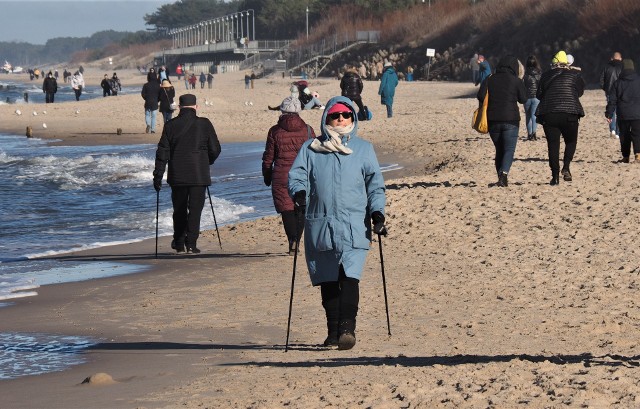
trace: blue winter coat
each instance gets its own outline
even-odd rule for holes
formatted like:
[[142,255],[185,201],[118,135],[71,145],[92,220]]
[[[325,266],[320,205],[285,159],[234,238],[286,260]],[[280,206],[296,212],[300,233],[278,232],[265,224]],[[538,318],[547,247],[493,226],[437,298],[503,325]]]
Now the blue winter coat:
[[398,83],[398,77],[396,72],[393,67],[387,67],[384,71],[382,75],[378,93],[381,97],[381,105],[393,105],[393,101],[395,93],[395,89]]
[[476,85],[480,84],[493,73],[490,65],[488,61],[485,60],[479,64],[479,76]]
[[289,173],[288,191],[292,197],[300,190],[306,191],[306,208],[304,238],[306,260],[311,280],[314,285],[338,280],[339,268],[342,264],[347,277],[360,279],[371,240],[369,214],[375,211],[383,213],[386,202],[384,180],[372,144],[359,138],[357,134],[357,118],[356,111],[350,99],[341,96],[332,98],[326,105],[320,125],[322,134],[317,138],[322,141],[327,139],[325,122],[327,113],[335,103],[341,102],[349,106],[353,114],[355,127],[351,134],[342,138],[342,143],[354,152],[350,154],[316,152],[310,146],[313,140],[305,142],[297,156]]

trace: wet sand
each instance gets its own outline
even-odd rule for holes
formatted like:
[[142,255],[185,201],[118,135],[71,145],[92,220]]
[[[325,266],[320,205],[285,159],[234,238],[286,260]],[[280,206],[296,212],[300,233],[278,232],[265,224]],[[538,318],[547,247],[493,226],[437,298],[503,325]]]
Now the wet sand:
[[[0,309],[3,330],[93,336],[102,342],[86,352],[90,362],[61,372],[0,382],[0,392],[7,407],[106,408],[294,407],[298,408],[351,407],[395,408],[560,407],[634,408],[640,405],[638,280],[640,275],[637,238],[640,164],[620,164],[619,142],[608,135],[602,91],[589,90],[581,100],[588,115],[581,121],[578,148],[572,168],[574,180],[551,187],[545,141],[519,142],[507,189],[494,187],[493,147],[488,136],[475,133],[469,126],[476,88],[469,84],[429,83],[401,83],[397,90],[393,119],[387,119],[376,95],[378,83],[365,82],[364,100],[373,112],[373,121],[361,123],[359,135],[373,142],[381,161],[397,160],[406,168],[386,177],[389,235],[383,242],[392,336],[387,335],[378,243],[373,243],[362,281],[356,347],[349,351],[327,350],[319,346],[326,334],[319,290],[310,286],[302,256],[298,261],[289,353],[284,353],[292,264],[279,218],[272,217],[221,228],[222,250],[213,231],[204,232],[198,246],[205,252],[197,256],[172,256],[167,237],[161,238],[159,259],[153,258],[154,241],[102,248],[58,257],[62,266],[66,260],[115,260],[151,266],[147,273],[42,287],[38,296],[19,300],[16,306]],[[155,143],[160,136],[145,134],[141,96],[125,95],[46,107],[49,127],[35,136],[61,140],[65,143]],[[244,90],[241,73],[216,76],[213,90],[194,90],[199,99],[214,102],[200,113],[211,118],[222,142],[262,141],[278,114],[265,108],[276,105],[287,95],[288,79],[258,80],[254,90]],[[0,105],[4,131],[23,130],[34,118],[11,116],[15,107]],[[310,81],[323,100],[340,91],[337,79]],[[109,385],[79,385],[85,377],[100,372],[109,373],[117,382]],[[302,112],[302,118],[317,127],[320,111]],[[126,133],[119,138],[114,133],[118,126]]]

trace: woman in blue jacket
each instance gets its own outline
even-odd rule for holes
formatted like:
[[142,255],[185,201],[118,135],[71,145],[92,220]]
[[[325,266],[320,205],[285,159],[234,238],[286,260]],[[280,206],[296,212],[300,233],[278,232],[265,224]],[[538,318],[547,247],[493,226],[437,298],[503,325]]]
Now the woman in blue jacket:
[[387,114],[387,118],[391,118],[393,114],[393,110],[392,107],[395,93],[395,89],[398,84],[398,77],[396,72],[391,63],[388,62],[384,64],[384,71],[382,75],[378,93],[381,97],[381,104],[386,106]]
[[371,238],[370,217],[373,222],[373,231],[377,234],[386,234],[384,211],[386,201],[384,182],[372,144],[358,137],[356,109],[350,99],[341,96],[332,98],[327,104],[322,116],[320,137],[305,142],[297,156],[289,173],[288,192],[294,199],[297,211],[305,215],[305,255],[312,284],[321,288],[322,302],[327,318],[328,337],[324,342],[324,346],[336,346],[340,349],[351,349],[355,344],[355,328],[359,299],[359,284]]

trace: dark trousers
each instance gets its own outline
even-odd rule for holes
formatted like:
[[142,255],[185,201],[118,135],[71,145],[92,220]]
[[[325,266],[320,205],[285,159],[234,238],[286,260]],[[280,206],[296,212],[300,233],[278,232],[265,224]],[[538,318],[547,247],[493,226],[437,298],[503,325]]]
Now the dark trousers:
[[633,150],[634,154],[640,154],[640,120],[618,120],[619,132],[622,156],[628,158],[630,155],[631,147],[631,143],[633,143]]
[[111,90],[109,89],[103,88],[103,97],[110,96],[111,94]]
[[46,98],[46,103],[53,103],[54,101],[54,93],[47,92],[45,96]]
[[558,175],[560,171],[559,161],[560,143],[560,137],[562,136],[565,143],[565,147],[563,161],[563,169],[569,170],[570,164],[576,151],[579,123],[579,116],[577,115],[562,113],[550,113],[544,115],[543,121],[543,125],[548,147],[549,165],[553,175]]
[[285,211],[281,213],[282,220],[287,237],[290,245],[298,239],[298,237],[302,237],[304,226],[304,216],[297,218],[294,211]]
[[325,310],[329,332],[338,332],[338,324],[346,320],[355,322],[358,310],[359,300],[359,280],[352,278],[346,277],[342,264],[340,268],[338,281],[321,283],[322,304]]
[[79,101],[82,91],[81,89],[74,89],[74,90],[76,101]]
[[177,246],[184,243],[188,246],[195,247],[199,236],[201,215],[205,200],[205,196],[206,186],[177,186],[172,188],[172,194],[171,194],[174,211],[173,216],[174,236]]

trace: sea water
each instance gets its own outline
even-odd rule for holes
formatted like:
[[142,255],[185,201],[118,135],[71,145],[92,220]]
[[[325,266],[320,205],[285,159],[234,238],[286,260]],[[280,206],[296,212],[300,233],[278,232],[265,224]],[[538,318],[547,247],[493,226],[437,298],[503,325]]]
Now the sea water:
[[[35,289],[40,285],[113,275],[117,272],[127,273],[139,271],[139,266],[114,263],[97,264],[65,261],[63,266],[51,257],[72,251],[133,242],[155,237],[157,196],[152,184],[156,144],[114,146],[53,146],[43,140],[9,135],[0,135],[0,248],[0,301],[36,294]],[[223,144],[221,156],[211,168],[213,183],[209,189],[218,225],[274,214],[270,189],[263,185],[261,174],[261,154],[264,148],[262,143]],[[159,195],[158,229],[161,236],[172,234],[172,205],[165,172],[164,186]],[[213,215],[208,202],[202,214],[201,229],[211,229],[215,227]],[[84,278],[75,274],[74,268],[83,265],[87,266]]]
[[[21,80],[27,79],[28,74],[0,74],[0,105],[5,104],[15,104],[18,109],[20,106],[36,104],[45,104],[45,95],[42,89],[44,79],[42,77],[28,82],[18,82],[17,77],[22,76]],[[75,101],[75,94],[70,83],[64,83],[62,77],[57,81],[58,89],[54,97],[54,103],[70,101]],[[80,100],[85,100],[104,97],[102,87],[89,85],[83,88],[82,94]],[[142,86],[131,86],[123,85],[122,89],[118,94],[139,94]],[[28,101],[24,99],[26,93]],[[117,98],[117,96],[111,96],[111,98]]]
[[[10,306],[12,299],[36,295],[40,285],[76,281],[138,272],[148,268],[143,265],[104,261],[99,262],[59,261],[54,257],[72,251],[133,242],[155,237],[156,221],[161,236],[172,235],[172,209],[170,191],[165,179],[159,197],[159,212],[156,220],[157,197],[152,182],[156,144],[89,146],[55,146],[42,139],[0,134],[0,258],[0,307]],[[222,153],[211,168],[212,180],[210,191],[217,224],[222,225],[276,214],[269,187],[264,186],[261,173],[261,157],[265,143],[223,143]],[[82,362],[81,357],[69,358],[69,352],[78,351],[92,344],[92,340],[80,337],[64,338],[54,334],[20,334],[0,332],[0,379],[60,370],[71,364]],[[215,225],[208,199],[202,214],[201,229],[214,229]],[[395,164],[381,164],[383,171],[400,168]],[[156,250],[149,247],[149,255]]]

